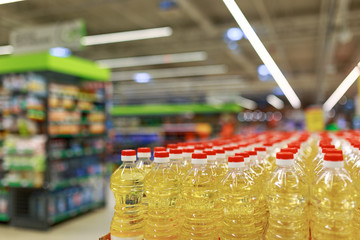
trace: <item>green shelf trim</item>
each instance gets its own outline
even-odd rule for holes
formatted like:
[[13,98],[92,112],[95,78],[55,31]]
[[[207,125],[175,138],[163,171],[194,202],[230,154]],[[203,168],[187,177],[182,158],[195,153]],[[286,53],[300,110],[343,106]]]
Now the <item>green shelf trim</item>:
[[17,187],[21,188],[23,187],[34,188],[35,186],[36,185],[32,182],[9,182],[5,184],[4,183],[0,183],[0,186],[7,187],[12,187],[17,188]]
[[175,114],[196,113],[211,113],[230,112],[234,112],[236,113],[242,111],[241,105],[233,104],[212,105],[208,104],[153,104],[149,105],[136,105],[118,106],[114,106],[111,111],[112,116],[121,116],[144,115],[170,115]]
[[4,213],[0,213],[0,220],[1,222],[5,222],[9,221],[9,216],[8,215]]
[[70,212],[57,215],[50,218],[50,223],[53,224],[61,222],[79,215],[94,209],[104,206],[105,203],[103,202],[99,202],[97,203],[93,203],[80,207],[77,209],[70,211]]
[[40,53],[36,53],[20,55],[13,55],[0,57],[0,74],[18,73],[32,71],[51,71],[70,75],[78,77],[87,80],[108,81],[110,77],[110,73],[109,69],[104,68],[94,62],[88,60],[73,56],[63,58],[57,57],[51,55],[47,52]]
[[14,165],[10,165],[8,168],[9,170],[14,171],[32,171],[43,172],[45,167],[43,165],[42,167],[36,166],[38,167],[27,165],[18,166]]

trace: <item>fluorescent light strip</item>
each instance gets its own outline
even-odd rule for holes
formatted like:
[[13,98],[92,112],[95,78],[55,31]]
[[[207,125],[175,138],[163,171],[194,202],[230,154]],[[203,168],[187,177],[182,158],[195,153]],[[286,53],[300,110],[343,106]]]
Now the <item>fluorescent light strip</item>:
[[139,40],[155,38],[166,37],[171,36],[173,31],[171,27],[163,27],[159,28],[156,28],[139,30],[123,32],[103,34],[90,36],[86,36],[82,38],[82,44],[86,46],[95,45],[114,43]]
[[133,71],[126,71],[116,72],[112,73],[112,81],[124,81],[133,79],[134,74],[138,73],[142,73],[142,72],[150,74],[152,78],[156,79],[159,78],[182,77],[189,76],[195,76],[208,75],[223,74],[227,72],[227,65],[208,65],[206,66],[186,67],[176,68],[154,69],[143,70]]
[[257,53],[270,72],[277,83],[289,101],[291,105],[295,108],[300,108],[301,104],[300,100],[274,61],[269,53],[266,49],[253,29],[247,20],[234,0],[223,0],[225,4],[246,36]]
[[279,109],[279,110],[284,108],[284,102],[279,98],[272,94],[271,94],[266,97],[267,102],[274,107],[274,108]]
[[0,0],[0,5],[5,4],[17,2],[23,1],[25,0]]
[[323,110],[328,112],[329,111],[330,111],[341,98],[356,80],[359,78],[360,74],[360,61],[355,67],[343,81],[338,87],[324,104],[323,106]]
[[193,52],[179,53],[159,55],[146,56],[132,57],[112,59],[99,60],[96,62],[109,68],[120,68],[140,66],[153,65],[168,64],[175,63],[188,62],[203,61],[207,59],[207,53],[203,51],[199,51],[197,52]]
[[13,47],[10,45],[3,45],[5,46],[0,46],[0,55],[4,55],[11,54],[13,51]]

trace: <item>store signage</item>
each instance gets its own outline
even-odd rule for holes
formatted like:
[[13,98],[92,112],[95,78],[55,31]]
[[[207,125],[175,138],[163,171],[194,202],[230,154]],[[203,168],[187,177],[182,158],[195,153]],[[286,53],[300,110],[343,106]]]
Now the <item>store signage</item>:
[[55,24],[40,26],[28,27],[15,30],[10,34],[10,43],[13,48],[15,54],[40,51],[47,50],[54,47],[64,47],[76,50],[80,49],[82,47],[81,42],[82,37],[85,35],[86,31],[85,22],[81,20],[73,20],[75,21],[64,22]]
[[325,129],[325,125],[324,114],[323,110],[321,106],[316,106],[306,109],[305,114],[306,131],[314,132],[321,131]]

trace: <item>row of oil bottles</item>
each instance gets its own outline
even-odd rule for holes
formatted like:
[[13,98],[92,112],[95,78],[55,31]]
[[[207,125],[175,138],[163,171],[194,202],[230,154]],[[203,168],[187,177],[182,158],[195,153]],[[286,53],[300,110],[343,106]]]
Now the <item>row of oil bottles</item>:
[[360,239],[358,233],[360,229],[360,143],[352,132],[340,135],[296,133],[291,134],[271,133],[245,137],[239,137],[224,141],[217,140],[209,143],[192,145],[181,144],[168,146],[168,149],[158,147],[154,149],[154,160],[150,161],[151,153],[150,148],[137,148],[137,158],[135,150],[122,150],[122,165],[111,175],[111,187],[116,201],[115,212],[111,225],[111,237],[116,240],[165,239],[197,240],[230,239],[249,240],[264,239],[305,240],[309,239],[322,240],[340,239],[353,240]]

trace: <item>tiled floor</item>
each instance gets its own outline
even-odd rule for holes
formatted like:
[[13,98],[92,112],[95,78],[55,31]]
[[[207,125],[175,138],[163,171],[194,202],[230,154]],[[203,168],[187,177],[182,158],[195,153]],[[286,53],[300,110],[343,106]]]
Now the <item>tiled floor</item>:
[[0,224],[0,240],[96,240],[100,237],[108,233],[110,229],[110,224],[113,214],[114,199],[110,191],[108,198],[108,202],[107,207],[91,212],[70,220],[64,222],[60,224],[56,225],[48,231],[38,231],[16,228],[4,224]]

